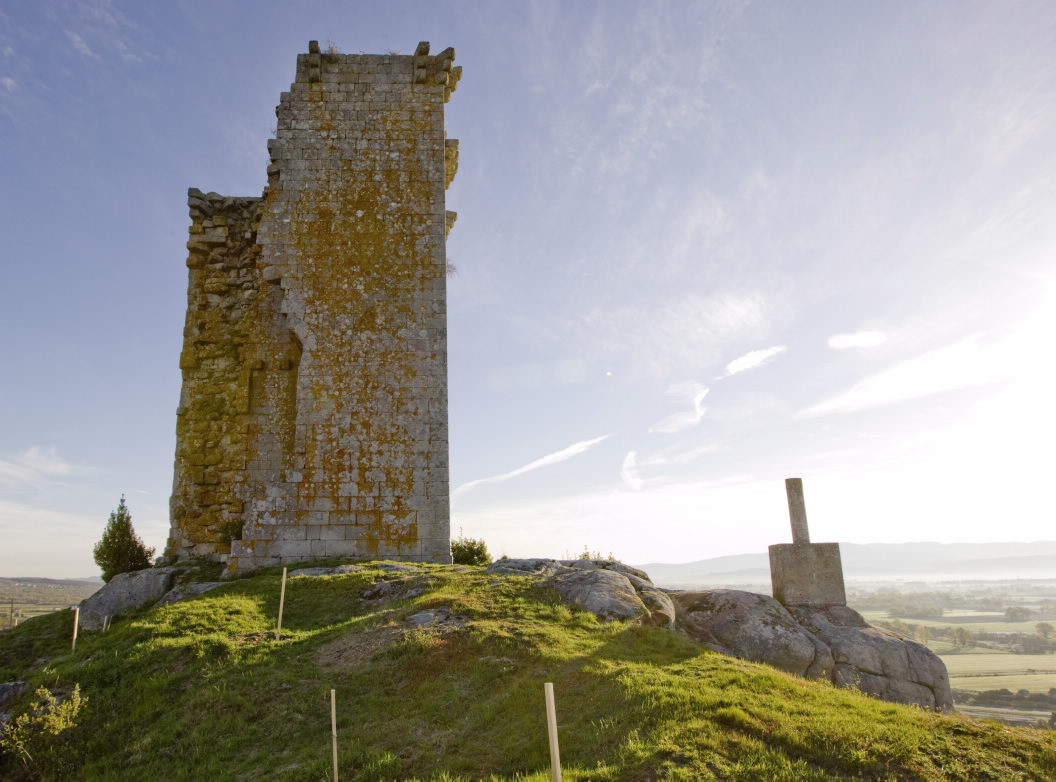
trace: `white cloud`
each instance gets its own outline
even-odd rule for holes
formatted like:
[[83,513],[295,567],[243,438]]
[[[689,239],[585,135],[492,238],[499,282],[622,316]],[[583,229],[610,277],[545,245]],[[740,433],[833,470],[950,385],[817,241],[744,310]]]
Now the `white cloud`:
[[787,350],[786,346],[780,345],[760,350],[752,351],[732,361],[726,365],[726,372],[724,377],[728,377],[743,372],[760,367],[767,363],[775,357]]
[[38,446],[33,446],[15,456],[13,460],[0,459],[0,479],[6,478],[9,482],[26,483],[33,485],[38,485],[49,478],[68,475],[71,471],[72,467],[61,459],[54,448],[45,449]]
[[17,528],[21,528],[22,534],[32,538],[38,535],[40,530],[46,530],[50,534],[58,533],[65,534],[76,532],[88,535],[93,534],[100,525],[98,521],[84,516],[4,500],[0,500],[0,518],[4,518],[4,523],[0,530],[12,535],[18,534]]
[[95,57],[96,55],[84,40],[78,33],[66,29],[66,35],[75,49],[84,56]]
[[461,485],[455,489],[452,496],[457,496],[480,484],[501,482],[537,469],[565,461],[588,450],[608,438],[610,434],[595,438],[575,443],[563,449],[544,456],[521,467],[500,475],[470,481]]
[[692,461],[716,450],[718,446],[712,445],[694,448],[669,455],[660,454],[646,458],[641,462],[641,466],[652,466],[670,464],[682,464]]
[[872,347],[879,345],[886,341],[887,335],[883,332],[872,330],[843,334],[835,334],[827,340],[828,347],[837,350],[842,350],[851,348]]
[[[631,342],[637,352],[636,359],[645,363],[654,375],[662,377],[687,368],[702,368],[716,360],[729,340],[750,337],[762,329],[767,317],[766,303],[763,294],[724,291],[706,296],[693,293],[670,300],[649,312],[621,318],[623,322],[647,324],[642,335]],[[627,330],[618,327],[610,333],[625,335]]]
[[684,398],[692,404],[692,410],[679,412],[668,416],[649,428],[649,432],[670,433],[676,433],[695,426],[702,420],[707,408],[703,406],[703,401],[710,390],[696,382],[691,382],[677,384],[670,387],[668,393]]
[[18,85],[15,79],[5,76],[0,78],[0,84],[9,92],[14,92]]
[[54,448],[43,449],[38,446],[33,446],[19,454],[17,458],[18,462],[47,475],[66,475],[71,471],[71,467],[60,458]]
[[799,417],[857,411],[954,390],[996,382],[1001,376],[1001,365],[993,351],[984,350],[978,343],[982,335],[977,334],[952,344],[896,364],[888,370],[863,379],[845,391],[801,411]]
[[641,491],[643,484],[641,476],[637,468],[635,451],[629,451],[626,455],[622,464],[620,474],[620,478],[628,487],[634,491]]

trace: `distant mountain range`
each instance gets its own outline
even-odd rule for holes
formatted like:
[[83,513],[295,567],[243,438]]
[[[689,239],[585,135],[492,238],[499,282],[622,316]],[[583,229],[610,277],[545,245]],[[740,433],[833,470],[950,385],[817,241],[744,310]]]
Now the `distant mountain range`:
[[[1056,541],[1040,541],[1028,543],[960,543],[840,544],[845,581],[912,581],[1034,579],[1056,579]],[[648,573],[657,586],[677,588],[698,585],[770,583],[768,554],[764,552],[711,558],[681,564],[651,563],[636,566]]]

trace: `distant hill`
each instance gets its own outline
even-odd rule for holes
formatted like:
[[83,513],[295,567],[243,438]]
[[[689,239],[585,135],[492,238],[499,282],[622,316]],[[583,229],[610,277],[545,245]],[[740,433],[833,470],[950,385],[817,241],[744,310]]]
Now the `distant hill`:
[[13,608],[23,609],[32,614],[45,609],[49,610],[56,607],[66,607],[77,604],[91,595],[103,585],[101,579],[55,579],[32,577],[19,577],[17,578],[0,578],[0,613],[5,612],[6,607],[13,604]]
[[81,587],[87,584],[93,584],[99,587],[104,583],[98,575],[93,577],[89,577],[65,579],[55,579],[39,577],[0,577],[0,581],[9,581],[24,584],[29,584],[45,586],[74,586]]
[[[1056,579],[1056,541],[1040,541],[1028,543],[934,543],[864,544],[840,543],[846,581],[907,580],[911,581],[1029,579]],[[769,555],[763,552],[705,559],[680,564],[650,563],[636,566],[648,573],[654,582],[664,587],[684,587],[725,583],[769,583]]]

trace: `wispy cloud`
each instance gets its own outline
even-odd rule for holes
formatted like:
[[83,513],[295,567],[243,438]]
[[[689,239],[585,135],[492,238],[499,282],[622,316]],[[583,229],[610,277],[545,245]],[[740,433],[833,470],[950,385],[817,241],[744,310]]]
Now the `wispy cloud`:
[[71,467],[59,457],[55,448],[49,448],[45,449],[38,446],[34,446],[19,454],[17,458],[19,462],[46,475],[66,475],[71,471]]
[[724,378],[760,367],[787,350],[786,346],[780,345],[764,349],[752,351],[726,364]]
[[830,348],[837,350],[866,347],[873,347],[886,342],[887,336],[884,332],[873,330],[865,330],[851,333],[836,334],[828,338],[827,343]]
[[2,85],[6,91],[10,92],[14,92],[18,86],[16,80],[12,78],[4,76],[5,77],[0,77],[0,85]]
[[668,393],[686,399],[692,406],[691,410],[678,412],[668,416],[649,428],[649,432],[670,433],[676,433],[697,425],[702,419],[706,411],[703,402],[709,391],[707,387],[693,381],[674,385],[668,389]]
[[0,459],[0,480],[5,480],[10,483],[24,483],[37,486],[55,477],[68,475],[73,468],[60,458],[54,448],[44,448],[34,446],[19,453],[11,460]]
[[547,466],[563,462],[585,452],[608,438],[610,434],[595,438],[577,442],[565,448],[542,457],[514,470],[496,476],[470,481],[461,485],[455,489],[452,496],[463,494],[472,488],[481,484],[501,482]]
[[634,491],[640,491],[643,485],[643,481],[637,467],[636,459],[637,455],[635,451],[629,451],[626,455],[622,464],[620,473],[620,477],[626,486]]
[[78,33],[66,29],[65,34],[76,51],[85,56],[92,57],[96,57],[95,53]]
[[673,375],[708,370],[721,356],[730,341],[757,338],[768,322],[771,310],[765,297],[761,292],[725,290],[703,295],[693,292],[659,299],[648,305],[587,312],[544,328],[554,342],[567,343],[570,332],[596,352],[606,353],[617,359],[629,360],[644,372],[658,378],[669,378]]
[[99,520],[83,516],[0,499],[0,533],[13,536],[27,536],[27,530],[46,529],[64,534],[76,533],[93,534],[99,526]]
[[687,463],[707,454],[713,452],[717,449],[717,445],[707,445],[669,454],[661,453],[648,457],[640,462],[640,466],[670,465]]
[[858,411],[959,389],[987,384],[1000,379],[999,365],[995,363],[994,357],[980,346],[980,333],[946,346],[898,363],[886,371],[863,379],[846,390],[800,412],[799,417]]

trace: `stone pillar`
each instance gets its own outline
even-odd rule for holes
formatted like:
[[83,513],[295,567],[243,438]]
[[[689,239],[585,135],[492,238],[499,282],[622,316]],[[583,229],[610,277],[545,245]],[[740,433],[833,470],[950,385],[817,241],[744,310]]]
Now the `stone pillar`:
[[769,549],[773,597],[786,606],[804,605],[808,606],[847,605],[839,543],[810,543],[802,481],[798,478],[788,478],[785,483],[792,531],[793,543],[771,545]]
[[810,544],[809,533],[802,482],[801,478],[790,478],[785,481],[787,499],[791,523],[793,544]]

